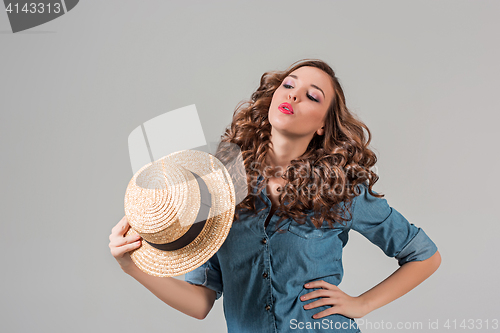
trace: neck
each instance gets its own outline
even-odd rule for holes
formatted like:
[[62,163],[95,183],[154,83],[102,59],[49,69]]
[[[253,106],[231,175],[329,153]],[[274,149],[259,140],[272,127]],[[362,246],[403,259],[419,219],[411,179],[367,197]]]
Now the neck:
[[271,132],[271,138],[272,148],[268,152],[266,158],[267,164],[274,169],[276,173],[280,175],[285,172],[286,168],[289,166],[291,161],[301,156],[306,150],[311,138],[307,137],[296,137],[290,138],[278,133],[272,129]]

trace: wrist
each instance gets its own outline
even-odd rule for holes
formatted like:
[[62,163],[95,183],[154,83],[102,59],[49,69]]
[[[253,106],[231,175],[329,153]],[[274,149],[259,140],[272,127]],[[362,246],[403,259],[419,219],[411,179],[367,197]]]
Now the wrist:
[[360,306],[364,315],[365,315],[373,311],[373,308],[369,300],[363,295],[361,295],[356,298],[360,301],[359,302]]
[[132,262],[131,262],[124,265],[120,265],[120,267],[124,273],[128,274],[129,275],[133,276],[133,275],[138,269],[138,267]]

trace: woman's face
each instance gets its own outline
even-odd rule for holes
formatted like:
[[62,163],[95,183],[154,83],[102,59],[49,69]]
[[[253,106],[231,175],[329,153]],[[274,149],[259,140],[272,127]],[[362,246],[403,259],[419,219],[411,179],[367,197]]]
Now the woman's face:
[[315,132],[322,136],[325,133],[323,128],[327,112],[334,95],[334,91],[331,79],[328,74],[317,68],[308,66],[304,66],[297,69],[284,79],[273,95],[268,115],[273,131],[277,131],[286,136],[297,138],[300,137],[309,137],[311,140]]

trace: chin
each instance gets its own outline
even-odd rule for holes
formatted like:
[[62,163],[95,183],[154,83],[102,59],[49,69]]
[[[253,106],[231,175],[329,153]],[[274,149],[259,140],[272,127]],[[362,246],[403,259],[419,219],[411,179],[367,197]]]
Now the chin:
[[290,127],[282,124],[277,124],[277,126],[273,126],[271,123],[271,135],[276,132],[284,136],[293,137],[297,136],[299,134],[292,131],[291,131]]

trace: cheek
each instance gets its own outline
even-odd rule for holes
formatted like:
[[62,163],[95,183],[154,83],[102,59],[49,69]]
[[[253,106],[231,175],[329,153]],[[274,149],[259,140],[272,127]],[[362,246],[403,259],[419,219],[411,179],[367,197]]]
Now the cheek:
[[279,92],[275,92],[272,97],[271,103],[269,108],[276,109],[281,102],[279,101],[282,101],[282,98]]
[[326,116],[327,110],[326,110],[323,108],[311,108],[308,113],[307,115],[309,119],[309,123],[315,124],[315,126],[318,124],[320,124]]
[[273,103],[278,101],[280,98],[280,89],[277,89],[274,93],[272,97],[272,101]]
[[274,93],[273,97],[274,96],[278,96],[277,97],[281,98],[286,95],[289,91],[289,89],[284,88],[282,85],[278,87]]
[[323,105],[322,106],[316,105],[314,106],[313,112],[315,116],[322,119],[327,114],[328,110],[328,108]]

